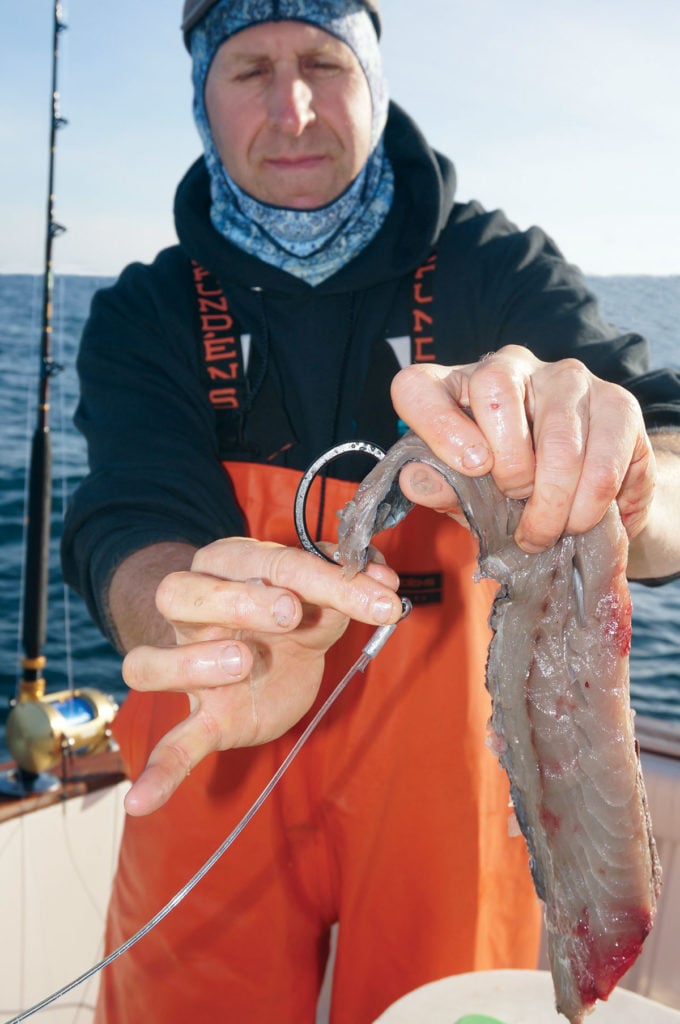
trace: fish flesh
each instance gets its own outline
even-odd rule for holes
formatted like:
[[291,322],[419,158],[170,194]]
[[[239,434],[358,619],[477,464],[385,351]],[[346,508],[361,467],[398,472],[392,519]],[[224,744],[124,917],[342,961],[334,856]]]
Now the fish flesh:
[[478,576],[492,578],[500,584],[491,613],[492,639],[488,653],[486,682],[492,698],[489,744],[508,774],[515,813],[528,847],[530,867],[537,895],[543,901],[549,957],[558,1011],[577,1024],[599,999],[605,999],[636,958],[652,925],[661,883],[661,870],[652,833],[629,699],[628,655],[631,637],[631,601],[626,580],[627,540],[616,506],[612,505],[600,523],[584,535],[564,535],[551,549],[539,554],[527,554],[514,543],[513,536],[524,502],[503,497],[490,475],[474,478],[457,473],[437,458],[419,437],[409,432],[374,467],[340,515],[337,558],[349,577],[364,568],[371,536],[399,522],[413,506],[398,488],[399,471],[409,461],[423,462],[437,470],[454,489],[469,526],[479,540]]

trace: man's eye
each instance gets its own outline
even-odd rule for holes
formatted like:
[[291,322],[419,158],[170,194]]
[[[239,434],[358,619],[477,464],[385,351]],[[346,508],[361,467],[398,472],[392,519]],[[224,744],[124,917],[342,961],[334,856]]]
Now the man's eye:
[[331,74],[336,73],[340,70],[340,66],[336,61],[325,59],[314,59],[307,62],[306,66],[309,71],[324,74]]
[[266,73],[266,68],[257,66],[246,69],[237,74],[236,81],[242,82],[250,80],[254,80],[261,77],[264,77]]

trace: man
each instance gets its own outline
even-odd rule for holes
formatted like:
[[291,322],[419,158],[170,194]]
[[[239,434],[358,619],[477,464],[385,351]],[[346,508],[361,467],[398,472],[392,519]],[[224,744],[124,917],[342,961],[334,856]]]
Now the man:
[[[491,471],[505,494],[528,498],[516,538],[527,550],[543,550],[565,531],[587,531],[616,499],[631,538],[629,570],[637,578],[660,578],[680,569],[678,429],[680,388],[673,373],[646,373],[644,342],[604,325],[583,282],[540,230],[519,233],[501,214],[454,202],[454,168],[431,150],[405,113],[388,105],[380,61],[378,4],[356,0],[188,0],[182,25],[192,57],[195,114],[205,153],[177,190],[178,246],[161,253],[151,267],[134,265],[94,301],[79,359],[83,393],[76,418],[89,443],[91,472],[72,502],[64,538],[64,570],[121,651],[130,694],[116,726],[133,784],[108,926],[108,946],[124,941],[172,896],[234,826],[277,768],[314,708],[351,664],[372,628],[400,617],[399,582],[420,603],[360,684],[347,690],[256,818],[185,903],[104,975],[97,1021],[313,1021],[332,925],[340,921],[331,1019],[342,1024],[368,1024],[399,996],[427,981],[459,971],[536,963],[538,919],[522,840],[507,836],[507,784],[484,744],[489,709],[483,681],[490,589],[472,583],[476,550],[466,530],[421,508],[385,543],[365,574],[348,583],[336,568],[298,549],[291,507],[301,473],[322,449],[362,435],[387,447],[407,422],[451,465],[473,475]],[[334,539],[334,519],[366,467],[347,461],[321,483],[310,518],[318,538]],[[419,504],[456,514],[455,499],[436,474],[415,465],[402,473],[402,489]]]

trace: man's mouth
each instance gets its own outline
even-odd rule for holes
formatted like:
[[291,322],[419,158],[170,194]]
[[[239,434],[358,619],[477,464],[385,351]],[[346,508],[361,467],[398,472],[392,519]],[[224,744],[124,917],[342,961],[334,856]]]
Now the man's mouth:
[[269,166],[283,171],[290,170],[313,170],[319,167],[322,163],[326,161],[327,157],[322,154],[309,154],[311,155],[268,157],[265,161]]

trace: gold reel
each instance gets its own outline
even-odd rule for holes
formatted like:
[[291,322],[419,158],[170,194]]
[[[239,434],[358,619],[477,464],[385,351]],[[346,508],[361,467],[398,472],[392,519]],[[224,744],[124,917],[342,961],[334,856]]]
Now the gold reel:
[[63,690],[32,700],[20,700],[10,711],[6,726],[6,743],[18,766],[26,772],[38,774],[54,767],[68,754],[90,754],[107,749],[111,740],[110,726],[119,708],[113,697],[93,688],[81,688],[74,690]]

